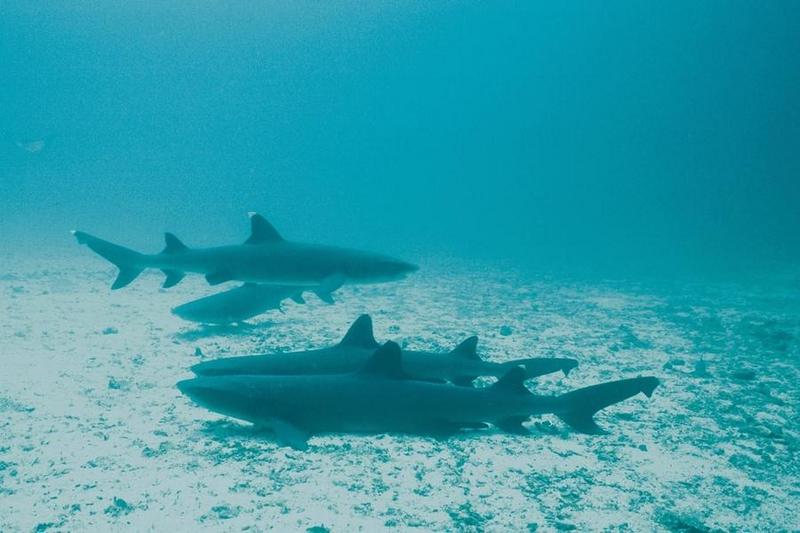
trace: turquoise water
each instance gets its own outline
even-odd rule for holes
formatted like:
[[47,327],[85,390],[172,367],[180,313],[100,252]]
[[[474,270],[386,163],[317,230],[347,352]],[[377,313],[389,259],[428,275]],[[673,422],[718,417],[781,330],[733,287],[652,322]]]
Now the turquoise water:
[[[797,404],[800,325],[800,72],[800,4],[792,2],[553,3],[331,2],[154,3],[121,5],[6,2],[0,6],[0,168],[0,365],[0,530],[307,530],[565,530],[798,530]],[[653,374],[663,382],[650,400],[640,396],[597,416],[608,436],[579,436],[548,415],[526,424],[530,437],[491,431],[446,439],[409,436],[315,435],[305,452],[293,451],[235,421],[198,408],[174,387],[197,362],[234,355],[305,350],[334,344],[361,313],[372,314],[378,341],[395,340],[408,349],[446,352],[471,335],[478,335],[480,356],[498,362],[527,357],[568,357],[580,363],[569,376],[549,375],[528,384],[538,394],[557,394],[603,381]],[[110,291],[117,269],[77,244],[68,231],[78,229],[149,254],[161,251],[166,230],[191,247],[242,243],[249,233],[247,212],[263,213],[286,239],[364,249],[415,263],[420,270],[397,282],[336,287],[331,305],[307,291],[305,304],[288,301],[239,325],[206,326],[179,319],[171,308],[236,286],[210,287],[196,274],[165,290],[161,273],[148,271],[122,290]]]

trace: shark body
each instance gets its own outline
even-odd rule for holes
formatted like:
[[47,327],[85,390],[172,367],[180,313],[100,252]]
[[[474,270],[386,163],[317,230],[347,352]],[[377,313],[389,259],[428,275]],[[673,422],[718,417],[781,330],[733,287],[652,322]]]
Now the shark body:
[[592,416],[599,410],[641,393],[650,396],[659,382],[655,377],[642,377],[599,384],[557,396],[534,396],[524,385],[526,374],[522,367],[514,367],[492,386],[481,388],[462,387],[408,379],[399,346],[390,341],[376,351],[357,372],[337,375],[230,375],[195,378],[179,382],[176,387],[198,404],[214,412],[273,429],[279,442],[297,449],[306,449],[310,436],[329,433],[401,433],[445,437],[464,430],[488,428],[490,424],[508,432],[519,433],[528,432],[521,424],[533,415],[555,414],[575,430],[586,433],[601,433]]
[[[302,287],[291,286],[248,284],[238,287],[180,305],[172,309],[173,314],[185,320],[207,324],[221,325],[241,322],[270,310],[280,309],[283,301],[290,298],[297,303],[304,303]],[[330,299],[330,294],[323,294],[326,300]]]
[[[300,352],[228,357],[193,365],[192,371],[199,376],[212,376],[244,374],[260,375],[343,374],[354,372],[365,364],[379,346],[374,337],[370,315],[361,315],[351,326],[340,343],[331,347]],[[437,382],[447,381],[459,385],[469,385],[476,377],[483,376],[501,377],[517,365],[523,367],[527,379],[559,371],[567,373],[578,364],[574,359],[558,358],[529,358],[500,363],[482,360],[476,352],[478,337],[469,337],[448,354],[440,354],[406,350],[402,352],[404,370],[413,378]]]
[[121,269],[111,289],[118,289],[130,284],[144,269],[153,268],[162,270],[166,276],[163,288],[169,288],[180,282],[187,273],[204,274],[209,284],[214,285],[234,280],[250,283],[318,287],[328,294],[345,283],[376,283],[401,279],[418,268],[413,264],[373,253],[331,246],[291,242],[282,238],[268,221],[258,214],[250,213],[252,234],[244,244],[197,249],[189,248],[171,233],[165,234],[166,248],[159,254],[143,254],[98,238],[81,231],[72,231],[77,240]]

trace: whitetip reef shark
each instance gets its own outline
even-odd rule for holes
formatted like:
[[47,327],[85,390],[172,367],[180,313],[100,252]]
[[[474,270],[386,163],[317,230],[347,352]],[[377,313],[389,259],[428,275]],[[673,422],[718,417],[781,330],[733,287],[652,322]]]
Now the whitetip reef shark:
[[526,373],[522,367],[514,367],[493,385],[481,388],[463,387],[408,379],[399,345],[390,341],[377,350],[358,371],[347,374],[327,375],[230,375],[195,378],[178,382],[177,388],[199,405],[217,413],[252,423],[273,430],[279,443],[301,450],[306,449],[311,436],[332,433],[376,434],[395,433],[446,437],[466,429],[484,429],[491,425],[512,433],[528,433],[522,424],[532,415],[554,414],[575,430],[584,433],[602,433],[592,418],[597,411],[641,393],[650,396],[659,383],[656,377],[641,377],[598,384],[556,396],[533,395],[524,385]]
[[[239,323],[269,310],[280,309],[283,301],[290,298],[296,303],[305,303],[302,293],[304,288],[295,286],[269,285],[247,283],[241,286],[183,304],[172,309],[172,313],[185,320],[207,324],[219,325]],[[332,296],[328,293],[320,293],[320,297],[332,304]]]
[[[344,374],[354,372],[364,365],[380,346],[374,337],[371,317],[365,314],[360,316],[350,327],[342,341],[331,347],[299,352],[227,357],[201,363],[190,367],[194,373],[201,376],[212,376],[245,374],[256,375]],[[411,378],[439,382],[447,381],[457,385],[469,386],[476,377],[485,376],[503,377],[510,369],[518,366],[523,368],[526,380],[561,370],[565,375],[578,365],[577,360],[564,358],[529,358],[500,363],[482,360],[476,350],[478,338],[474,336],[464,341],[448,354],[440,354],[406,350],[402,352],[404,372]]]
[[143,254],[98,238],[81,231],[71,231],[79,243],[84,244],[119,268],[119,273],[111,289],[117,289],[127,286],[146,268],[161,269],[167,277],[162,287],[168,288],[178,284],[188,272],[203,274],[210,285],[215,285],[234,280],[250,283],[318,287],[321,293],[330,293],[346,283],[376,283],[401,279],[419,268],[415,265],[382,255],[339,247],[285,241],[265,218],[256,213],[250,213],[251,235],[244,244],[194,249],[188,247],[170,232],[165,234],[166,248],[159,254]]

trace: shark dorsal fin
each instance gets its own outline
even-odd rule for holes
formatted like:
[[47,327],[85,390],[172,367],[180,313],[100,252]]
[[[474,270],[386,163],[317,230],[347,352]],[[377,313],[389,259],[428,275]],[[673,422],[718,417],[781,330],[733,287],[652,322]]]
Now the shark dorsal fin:
[[168,232],[164,234],[166,246],[162,253],[167,254],[173,254],[178,253],[184,251],[189,248],[179,240],[174,234]]
[[245,242],[245,244],[261,244],[271,242],[279,242],[284,240],[272,225],[262,215],[252,212],[249,214],[251,221],[251,235]]
[[365,348],[377,348],[379,345],[374,338],[372,320],[369,314],[363,314],[356,319],[350,327],[342,340],[339,344],[341,346],[349,346]]
[[492,387],[493,390],[520,394],[530,394],[530,391],[525,387],[524,382],[526,378],[526,372],[524,367],[520,366],[515,366],[499,379]]
[[450,352],[450,355],[460,358],[472,360],[481,360],[476,351],[478,339],[478,336],[473,336],[466,339]]
[[376,377],[390,379],[405,379],[406,376],[402,369],[402,357],[399,345],[392,341],[387,341],[384,345],[377,349],[361,368],[358,372],[359,376],[370,377]]

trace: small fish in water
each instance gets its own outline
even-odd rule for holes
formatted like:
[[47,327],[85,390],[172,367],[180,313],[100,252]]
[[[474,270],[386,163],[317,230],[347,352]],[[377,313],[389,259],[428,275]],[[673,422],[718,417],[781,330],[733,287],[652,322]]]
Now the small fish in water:
[[47,145],[49,144],[53,137],[52,135],[39,139],[22,139],[15,142],[16,146],[25,151],[31,154],[35,154],[39,153],[46,148]]

